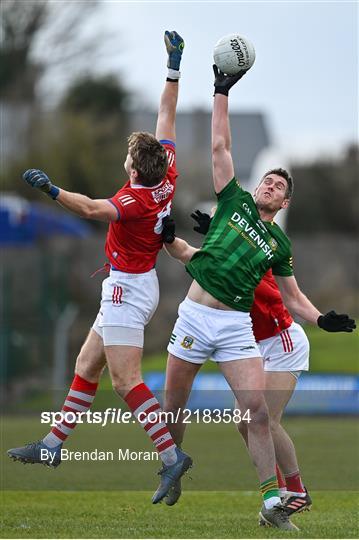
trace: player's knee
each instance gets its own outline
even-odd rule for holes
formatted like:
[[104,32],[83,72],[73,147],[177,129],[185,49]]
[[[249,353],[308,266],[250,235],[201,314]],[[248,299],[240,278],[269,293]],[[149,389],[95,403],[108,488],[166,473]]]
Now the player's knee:
[[271,433],[275,433],[278,431],[280,423],[280,419],[275,417],[270,417],[269,422],[270,429]]
[[123,398],[125,398],[128,393],[136,386],[142,382],[142,379],[136,376],[132,377],[127,374],[115,374],[111,373],[112,386],[113,390]]
[[103,366],[91,361],[88,357],[87,359],[80,351],[80,353],[77,358],[75,368],[75,373],[87,381],[97,383],[103,371],[104,367]]
[[129,385],[126,385],[126,383],[123,378],[119,377],[112,377],[112,386],[113,390],[123,398],[129,393],[130,389]]
[[248,430],[252,427],[264,427],[269,426],[269,416],[267,407],[264,401],[255,401],[250,408],[250,413],[251,421],[248,425]]

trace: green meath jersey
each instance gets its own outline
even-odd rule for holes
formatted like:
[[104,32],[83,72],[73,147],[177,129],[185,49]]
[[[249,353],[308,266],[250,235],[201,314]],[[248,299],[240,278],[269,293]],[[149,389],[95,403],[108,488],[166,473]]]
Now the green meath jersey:
[[215,298],[233,309],[247,312],[251,310],[254,297],[254,290],[263,276],[271,267],[274,275],[285,276],[293,276],[291,246],[289,239],[275,222],[262,222],[254,200],[250,194],[242,189],[234,177],[217,196],[218,200],[217,209],[202,247],[200,251],[196,252],[186,266],[187,271],[201,286],[205,290]]

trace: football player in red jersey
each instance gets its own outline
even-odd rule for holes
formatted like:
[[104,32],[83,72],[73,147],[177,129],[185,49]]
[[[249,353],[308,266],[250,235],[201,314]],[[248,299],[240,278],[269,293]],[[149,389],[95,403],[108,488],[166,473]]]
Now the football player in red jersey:
[[185,41],[176,32],[166,32],[164,37],[168,56],[168,74],[159,107],[155,136],[144,132],[133,133],[128,140],[128,154],[124,165],[129,180],[111,199],[94,200],[84,195],[66,191],[55,186],[44,172],[32,168],[25,172],[23,178],[30,186],[40,189],[65,208],[74,212],[82,217],[109,222],[105,250],[109,261],[110,273],[103,283],[101,304],[96,320],[77,358],[74,379],[62,410],[63,414],[71,413],[71,420],[63,418],[42,440],[26,446],[9,450],[9,456],[24,463],[41,463],[53,466],[60,465],[62,445],[76,425],[76,413],[87,411],[91,406],[103,368],[107,364],[115,391],[123,398],[154,444],[163,462],[160,485],[153,497],[153,504],[162,500],[176,480],[181,477],[192,464],[191,458],[176,446],[161,416],[160,404],[142,380],[141,363],[143,348],[144,327],[149,322],[157,307],[159,296],[158,282],[155,268],[156,258],[163,244],[161,235],[163,218],[169,215],[176,185],[177,174],[175,152],[175,123],[181,59]]

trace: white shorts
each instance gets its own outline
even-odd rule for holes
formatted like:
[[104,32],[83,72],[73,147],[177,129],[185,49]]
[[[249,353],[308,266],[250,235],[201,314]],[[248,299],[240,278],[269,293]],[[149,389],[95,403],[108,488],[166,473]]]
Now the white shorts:
[[112,345],[125,345],[143,347],[144,335],[144,328],[152,317],[157,307],[159,299],[159,286],[156,271],[153,269],[148,272],[140,274],[131,274],[111,269],[109,276],[103,281],[101,302],[100,309],[92,328],[98,333],[103,340],[105,346]]
[[252,323],[249,313],[214,309],[194,302],[187,298],[180,304],[178,312],[179,317],[176,322],[167,348],[168,352],[184,360],[197,364],[202,364],[208,359],[218,362],[224,362],[261,356],[254,338],[252,330]]
[[307,371],[309,368],[309,354],[310,348],[308,339],[302,327],[294,321],[289,328],[281,332],[275,336],[258,342],[259,348],[264,361],[264,371],[281,371],[290,372]]

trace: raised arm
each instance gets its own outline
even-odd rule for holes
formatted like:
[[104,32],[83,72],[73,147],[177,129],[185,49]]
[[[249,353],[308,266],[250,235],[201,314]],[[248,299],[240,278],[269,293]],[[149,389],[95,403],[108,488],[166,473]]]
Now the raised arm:
[[57,202],[65,208],[84,218],[108,222],[118,220],[118,215],[117,209],[106,199],[91,199],[84,195],[63,190],[52,184],[49,178],[43,171],[35,169],[30,169],[23,174],[23,179],[32,187],[39,189]]
[[167,68],[168,66],[168,74],[164,89],[161,96],[158,114],[156,130],[156,138],[159,140],[167,140],[176,141],[176,134],[175,125],[180,73],[180,64],[184,46],[184,42],[177,32],[174,31],[170,32],[166,31],[164,36],[168,57]]
[[351,332],[356,328],[355,321],[345,314],[337,314],[332,310],[323,316],[318,310],[303,293],[298,286],[294,276],[287,277],[275,276],[277,282],[281,292],[284,303],[291,313],[299,316],[303,319],[312,324],[317,325],[321,328],[329,332]]
[[219,71],[215,64],[213,67],[215,78],[214,84],[215,88],[214,101],[212,119],[212,157],[213,177],[215,192],[218,193],[227,185],[234,175],[233,159],[231,153],[231,137],[228,108],[228,95],[230,88],[245,74],[245,70],[234,76],[228,76]]
[[192,257],[199,249],[194,247],[190,245],[184,240],[180,238],[176,237],[172,243],[165,243],[164,246],[167,253],[174,258],[185,264],[190,261]]

